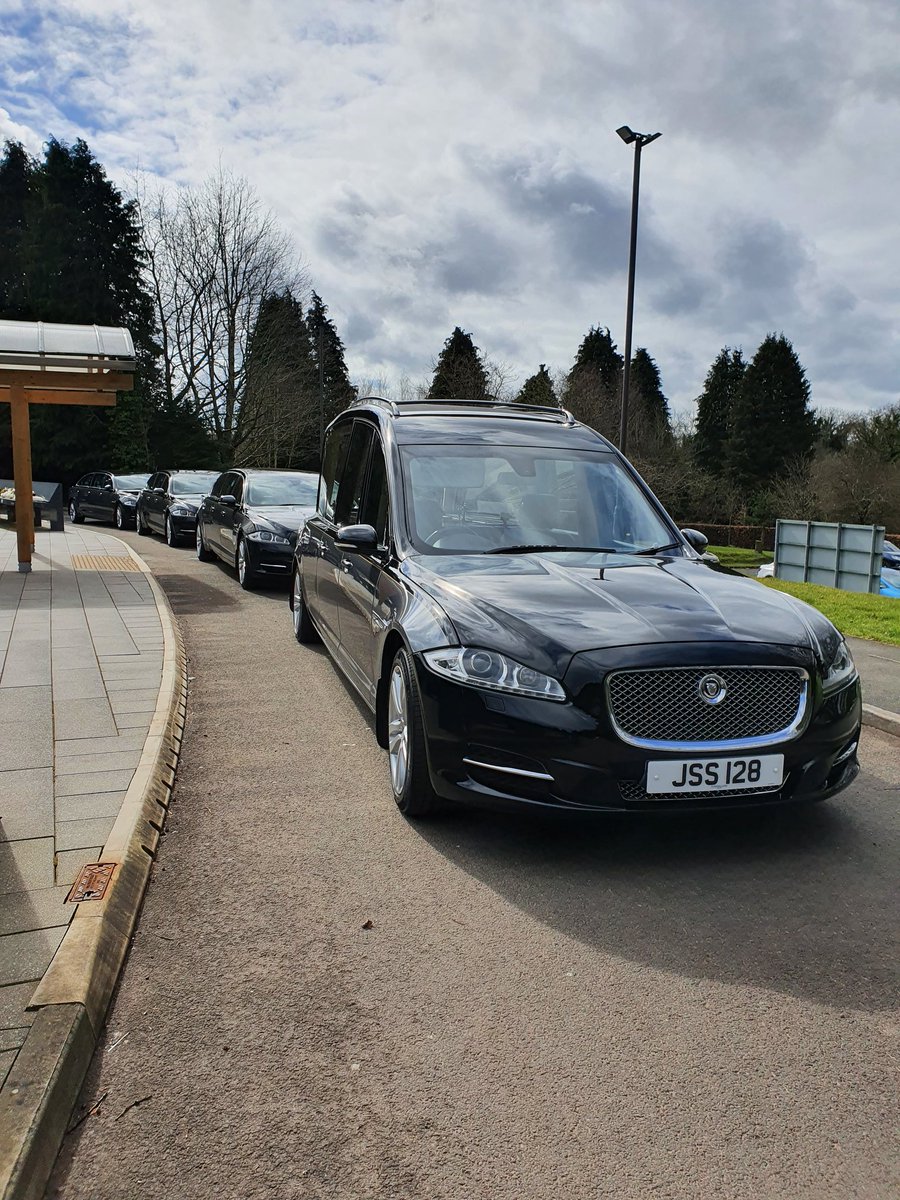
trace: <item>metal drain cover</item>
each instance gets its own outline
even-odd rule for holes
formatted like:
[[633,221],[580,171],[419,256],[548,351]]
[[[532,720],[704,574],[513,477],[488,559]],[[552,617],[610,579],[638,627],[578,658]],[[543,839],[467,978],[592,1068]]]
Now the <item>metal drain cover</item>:
[[85,865],[79,873],[66,899],[70,903],[78,903],[91,900],[99,900],[103,898],[115,869],[116,863],[94,863]]

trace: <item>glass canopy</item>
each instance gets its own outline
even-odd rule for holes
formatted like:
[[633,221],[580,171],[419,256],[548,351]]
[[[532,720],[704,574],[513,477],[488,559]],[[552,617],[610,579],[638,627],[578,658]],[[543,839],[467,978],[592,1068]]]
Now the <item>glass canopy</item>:
[[126,328],[0,320],[0,370],[12,369],[82,371],[114,370],[120,373],[134,370],[134,346],[130,332]]

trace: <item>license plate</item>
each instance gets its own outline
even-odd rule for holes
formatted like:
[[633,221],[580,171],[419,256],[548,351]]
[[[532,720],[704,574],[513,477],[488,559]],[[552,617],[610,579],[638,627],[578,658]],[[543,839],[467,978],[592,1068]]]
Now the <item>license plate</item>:
[[766,787],[777,788],[783,783],[784,755],[764,755],[708,759],[671,760],[650,762],[647,768],[646,790],[648,794],[695,793],[714,791],[736,791]]

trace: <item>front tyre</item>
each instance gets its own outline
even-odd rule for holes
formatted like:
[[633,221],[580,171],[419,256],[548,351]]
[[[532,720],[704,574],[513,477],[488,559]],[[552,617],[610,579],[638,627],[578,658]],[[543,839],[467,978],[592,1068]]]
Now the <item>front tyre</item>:
[[299,644],[313,644],[319,641],[319,637],[308,612],[303,595],[301,577],[299,571],[295,565],[293,572],[291,587],[291,610],[294,635]]
[[70,500],[68,509],[70,521],[74,524],[80,524],[84,523],[85,519],[84,515],[79,512],[76,502],[74,498]]
[[195,539],[196,556],[199,561],[204,562],[212,561],[213,557],[212,553],[207,547],[204,539],[201,522],[198,517]]
[[397,652],[392,665],[387,696],[388,753],[391,786],[395,801],[401,812],[409,818],[425,817],[436,810],[438,801],[432,786],[428,769],[421,705],[413,662],[408,651],[404,647]]
[[236,560],[236,569],[240,586],[245,590],[253,590],[256,583],[256,575],[250,564],[248,551],[245,538],[242,534],[238,540]]
[[125,514],[121,505],[120,504],[116,504],[114,512],[114,522],[117,529],[124,530],[126,526]]
[[175,548],[179,543],[179,536],[175,533],[170,516],[166,513],[165,520],[165,540],[168,547]]
[[143,510],[138,508],[136,515],[137,533],[142,536],[150,536],[152,531],[146,520]]

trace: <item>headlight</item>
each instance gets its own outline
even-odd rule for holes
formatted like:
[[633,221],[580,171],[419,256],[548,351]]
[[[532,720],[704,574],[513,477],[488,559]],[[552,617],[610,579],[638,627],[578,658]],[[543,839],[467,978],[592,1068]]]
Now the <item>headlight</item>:
[[182,517],[192,515],[196,511],[189,506],[182,504],[174,504],[169,508],[170,515]]
[[255,530],[247,535],[249,539],[258,542],[272,544],[287,545],[291,544],[288,538],[279,535],[266,530]]
[[562,685],[555,679],[493,651],[463,647],[452,647],[424,652],[423,657],[431,671],[460,683],[499,691],[557,701],[565,701],[566,695]]
[[823,679],[824,690],[830,692],[848,683],[856,677],[857,672],[849,649],[845,641],[841,639],[836,653],[831,663],[825,672]]

